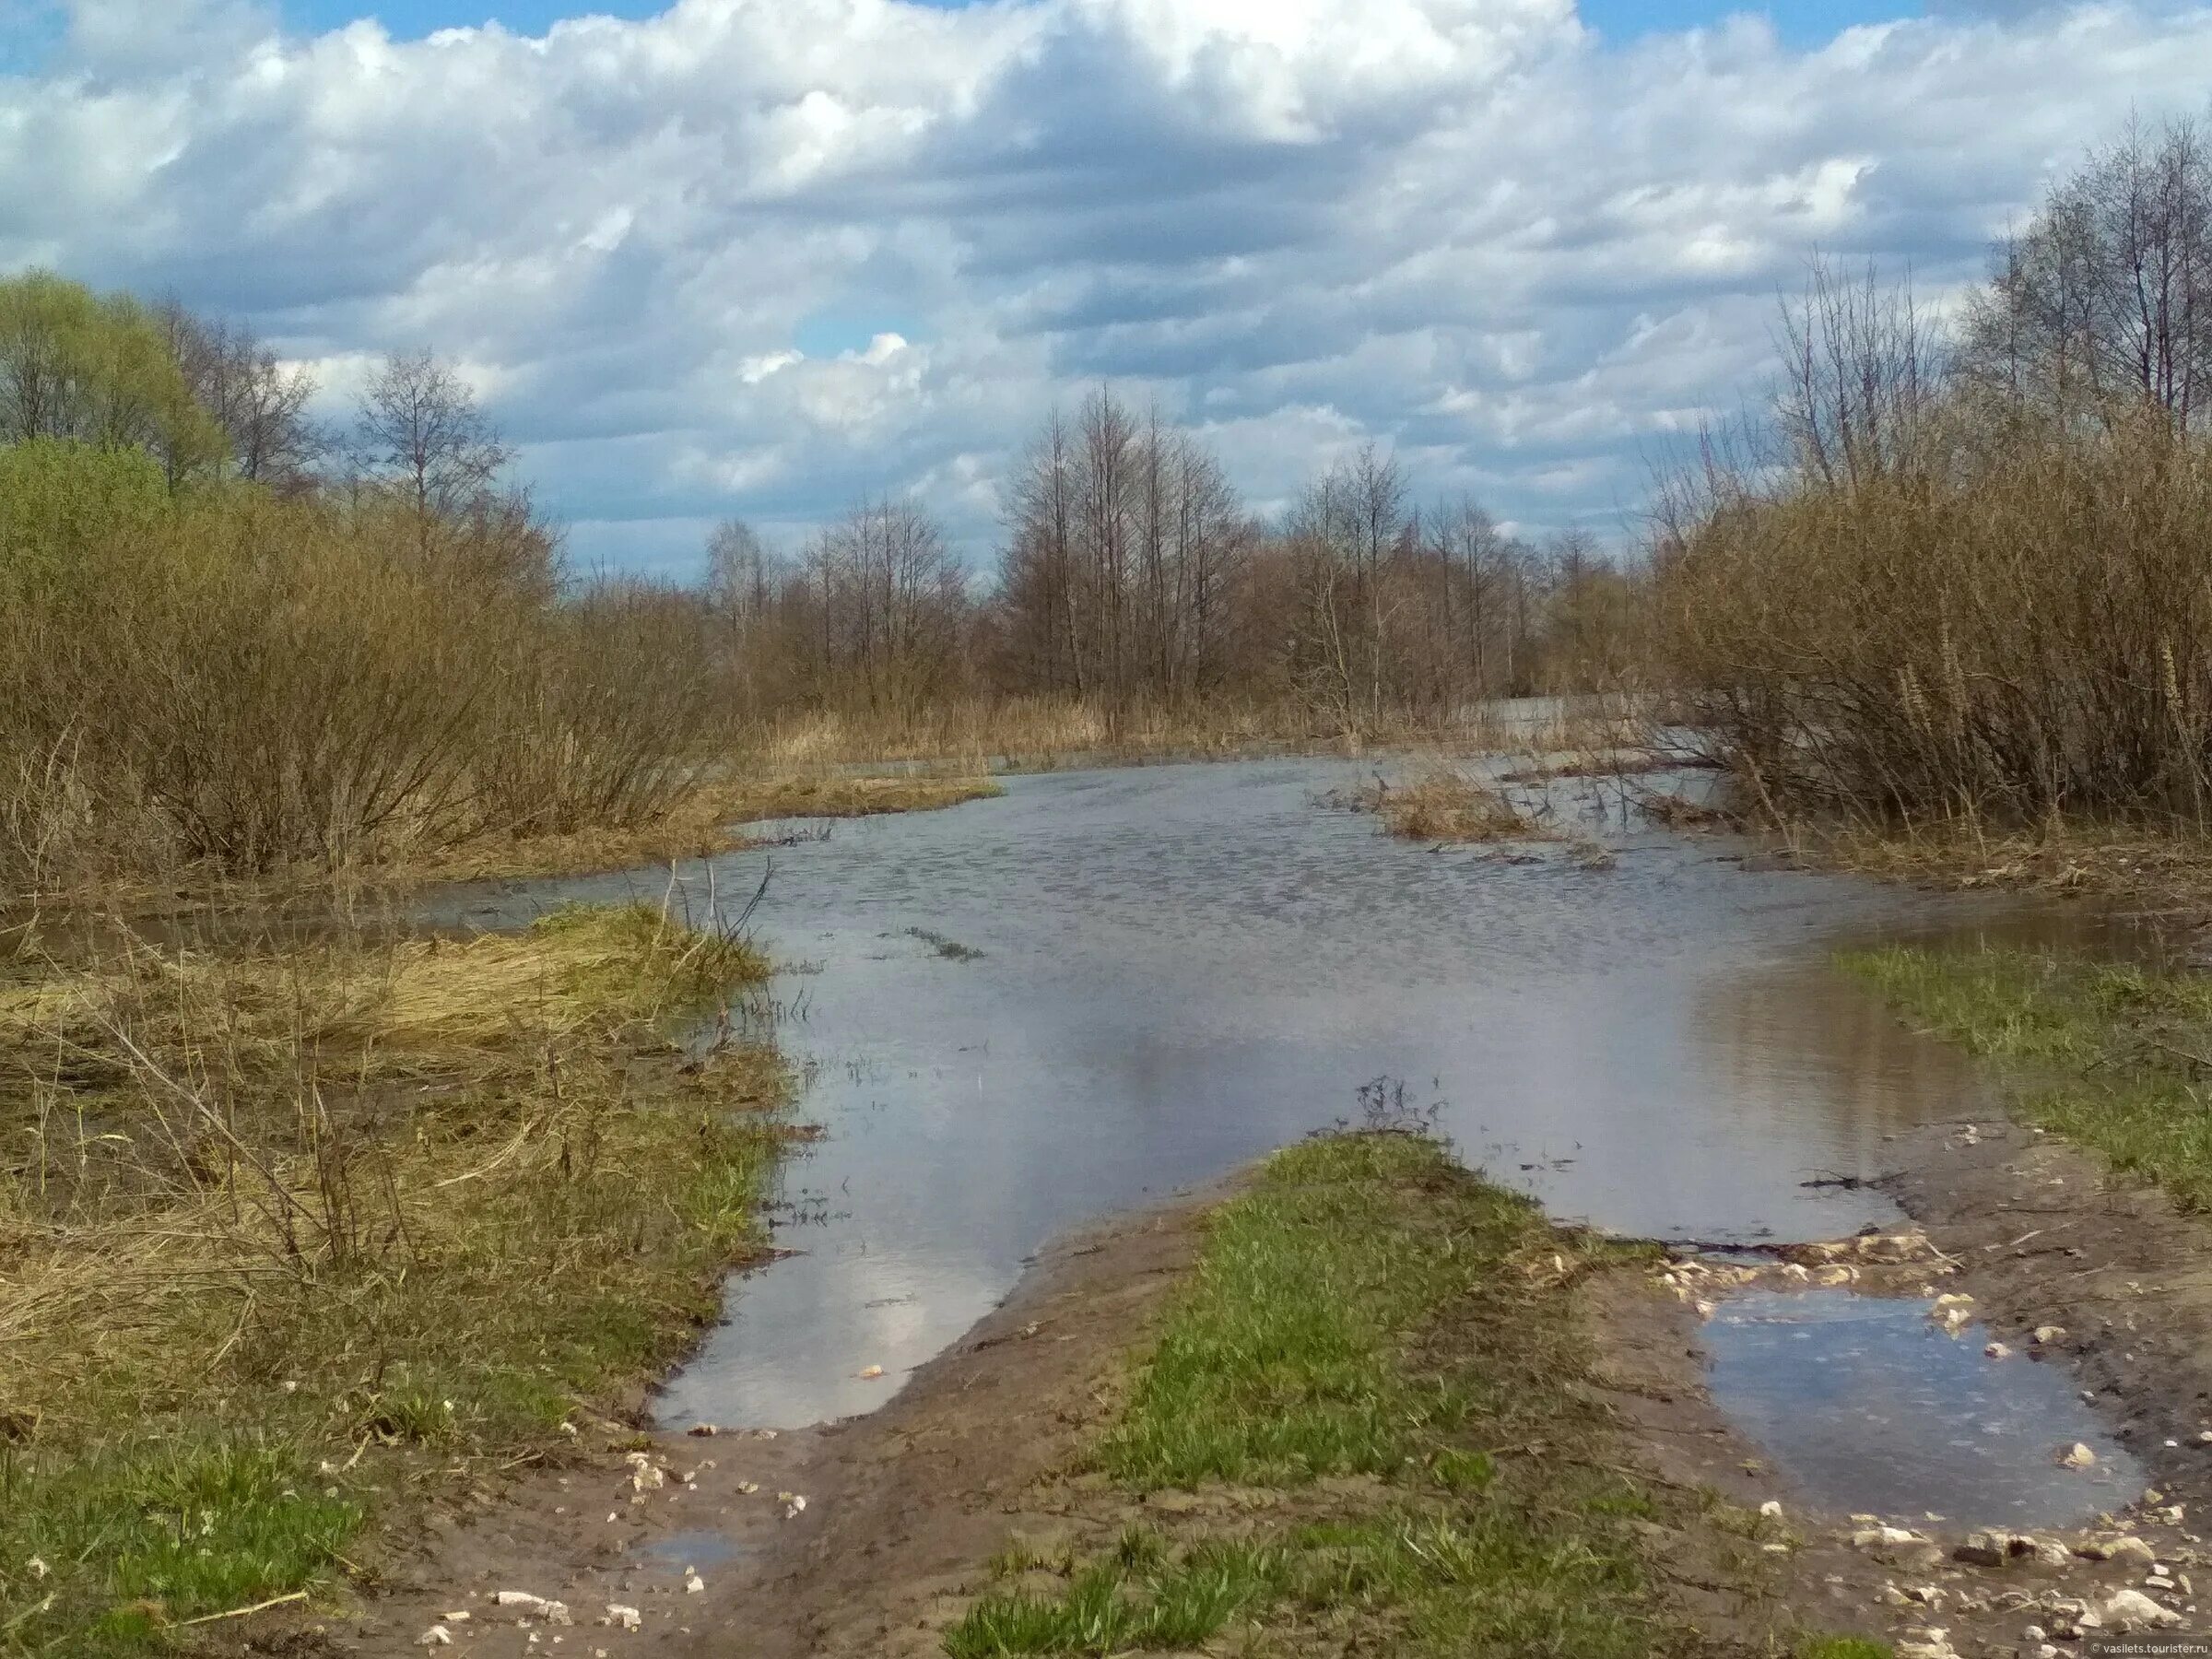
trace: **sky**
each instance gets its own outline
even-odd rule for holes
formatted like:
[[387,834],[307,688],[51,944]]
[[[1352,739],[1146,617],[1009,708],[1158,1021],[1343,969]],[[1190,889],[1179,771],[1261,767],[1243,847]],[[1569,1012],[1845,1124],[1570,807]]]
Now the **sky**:
[[517,468],[590,564],[686,575],[716,519],[740,515],[787,547],[866,493],[912,492],[981,567],[995,549],[1000,481],[1041,419],[1102,384],[1201,433],[1260,511],[1279,510],[1312,473],[1371,442],[1394,452],[1423,500],[1467,491],[1530,535],[1578,524],[1617,542],[1632,534],[1652,471],[1700,428],[1755,403],[1770,378],[1774,310],[1817,253],[1902,274],[1937,305],[1953,304],[2050,182],[2129,120],[2207,112],[2212,6],[2171,0],[1848,0],[1745,9],[1706,0],[614,0],[590,11],[552,0],[0,0],[0,271],[41,266],[241,321],[317,377],[325,417],[339,421],[380,351],[427,347],[456,360],[519,453]]

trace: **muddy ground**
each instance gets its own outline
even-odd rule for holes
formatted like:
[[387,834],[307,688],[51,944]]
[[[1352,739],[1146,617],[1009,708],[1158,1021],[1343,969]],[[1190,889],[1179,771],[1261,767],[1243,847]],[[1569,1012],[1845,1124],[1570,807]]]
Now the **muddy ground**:
[[[470,1513],[443,1516],[412,1547],[373,1566],[378,1583],[351,1618],[247,1619],[205,1633],[208,1648],[293,1646],[384,1659],[436,1649],[488,1659],[648,1659],[675,1653],[909,1656],[935,1653],[1007,1540],[1094,1547],[1144,1506],[1061,1475],[1115,1406],[1128,1356],[1200,1242],[1200,1219],[1218,1191],[1113,1222],[1046,1251],[1010,1299],[871,1417],[784,1435],[654,1436],[617,1422],[587,1427],[567,1466],[525,1472]],[[1893,1194],[1954,1269],[1942,1281],[2017,1351],[2000,1363],[2064,1365],[2152,1473],[2156,1495],[2108,1521],[2011,1544],[2001,1565],[1958,1559],[1967,1530],[1912,1515],[1879,1518],[1913,1537],[1871,1537],[1868,1519],[1815,1512],[1717,1411],[1704,1390],[1697,1304],[1642,1267],[1616,1272],[1587,1290],[1603,1339],[1599,1380],[1626,1432],[1620,1456],[1647,1478],[1709,1488],[1744,1512],[1783,1506],[1748,1538],[1653,1536],[1663,1583],[1728,1651],[1746,1652],[1791,1622],[1897,1640],[1900,1654],[2094,1653],[2118,1630],[2080,1617],[2136,1588],[2182,1617],[2167,1636],[2211,1629],[2184,1586],[2208,1558],[2196,1526],[2211,1513],[2212,1268],[2202,1226],[2063,1145],[2002,1120],[1937,1126],[1895,1141]],[[497,1598],[503,1590],[561,1602],[563,1614]],[[2123,1535],[2144,1541],[2112,1559],[2090,1559]],[[1172,1494],[1152,1500],[1156,1511],[1209,1501]]]
[[[1049,1528],[1059,1517],[1022,1512],[1025,1499],[1111,1410],[1127,1351],[1141,1341],[1155,1308],[1199,1248],[1198,1218],[1218,1191],[1062,1241],[1043,1253],[1008,1300],[868,1418],[784,1434],[649,1435],[611,1422],[588,1430],[568,1466],[529,1472],[473,1514],[442,1517],[418,1545],[374,1565],[380,1583],[354,1618],[281,1621],[211,1639],[209,1644],[300,1647],[359,1655],[419,1655],[433,1626],[451,1636],[441,1654],[640,1659],[697,1652],[760,1656],[930,1653],[1013,1527]],[[525,1604],[499,1605],[500,1590],[564,1603],[565,1625]],[[640,1629],[606,1622],[609,1606],[637,1609]],[[633,1453],[665,1474],[640,1477]],[[686,1590],[688,1566],[703,1587]]]

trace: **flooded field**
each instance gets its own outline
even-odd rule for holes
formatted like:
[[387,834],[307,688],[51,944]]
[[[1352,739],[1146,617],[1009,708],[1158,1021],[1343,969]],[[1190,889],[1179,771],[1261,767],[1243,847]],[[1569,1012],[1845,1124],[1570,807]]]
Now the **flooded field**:
[[[1429,1110],[1467,1159],[1538,1195],[1554,1213],[1636,1236],[1723,1241],[1832,1238],[1897,1214],[1881,1195],[1838,1182],[1884,1173],[1886,1135],[1984,1104],[1967,1061],[1912,1033],[1827,964],[1839,941],[1997,924],[1994,912],[1844,879],[1740,867],[1728,844],[1590,820],[1618,858],[1598,870],[1541,850],[1532,863],[1384,839],[1371,818],[1321,807],[1318,796],[1374,775],[1366,763],[1297,759],[1011,777],[1006,797],[940,812],[840,824],[826,837],[728,856],[711,872],[716,903],[735,907],[772,870],[755,924],[779,960],[780,1041],[814,1073],[803,1108],[827,1133],[788,1166],[777,1244],[794,1253],[744,1282],[723,1325],[660,1400],[662,1421],[791,1428],[871,1409],[1004,1296],[1038,1247],[1068,1226],[1223,1176],[1265,1150],[1359,1112],[1377,1096]],[[1932,1509],[1927,1439],[1958,1436],[1885,1421],[1777,1456],[1818,1489],[1833,1457],[1895,1456],[1895,1499]],[[1722,1401],[1773,1440],[1793,1434],[1764,1329],[1720,1332]],[[472,898],[464,919],[490,923],[567,896],[606,897],[626,884],[606,880]],[[1806,1356],[1836,1336],[1811,1303],[1783,1335]],[[1994,1519],[2049,1506],[1998,1481],[1988,1492]],[[2013,1406],[1976,1397],[1964,1417],[2002,1423]],[[1852,1327],[1863,1356],[1880,1349],[1879,1331]],[[1939,1474],[1956,1493],[1964,1449]]]

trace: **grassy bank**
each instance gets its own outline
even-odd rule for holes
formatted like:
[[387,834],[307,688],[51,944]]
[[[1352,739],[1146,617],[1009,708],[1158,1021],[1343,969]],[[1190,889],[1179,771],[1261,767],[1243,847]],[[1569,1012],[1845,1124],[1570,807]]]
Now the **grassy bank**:
[[[1213,1218],[1205,1253],[1069,1499],[1077,1512],[1130,1518],[1112,1547],[1087,1554],[1011,1547],[996,1565],[1003,1584],[973,1605],[945,1644],[953,1658],[1157,1650],[1483,1655],[1598,1659],[1758,1651],[1702,1634],[1675,1607],[1665,1561],[1647,1540],[1705,1518],[1696,1498],[1644,1483],[1619,1466],[1607,1418],[1586,1390],[1593,1348],[1577,1312],[1576,1284],[1624,1257],[1621,1248],[1552,1228],[1533,1206],[1461,1169],[1430,1138],[1371,1132],[1314,1140],[1279,1154]],[[1712,1560],[1677,1560],[1672,1571],[1716,1571]]]
[[63,961],[20,965],[0,989],[0,1103],[7,1160],[0,1169],[0,1651],[118,1654],[173,1644],[196,1620],[375,1571],[374,1524],[560,1447],[584,1407],[606,1410],[678,1356],[716,1307],[722,1274],[758,1247],[757,1198],[777,1141],[783,1077],[773,1053],[725,1040],[702,1058],[674,1046],[671,1034],[767,972],[752,947],[638,907],[563,911],[520,935],[423,941],[347,925],[312,942],[206,939],[158,945],[115,926]]
[[2212,1212],[2212,1117],[2206,1116],[2206,1077],[2212,1074],[2212,985],[2201,974],[2165,972],[2035,952],[2004,950],[1950,951],[1893,947],[1842,956],[1841,966],[1873,985],[1912,1018],[1975,1052],[2015,1068],[2018,1109],[2030,1119],[2105,1156],[2114,1167],[2158,1183],[2188,1210]]
[[2082,822],[2051,821],[2030,830],[2000,830],[1967,818],[1922,827],[1854,823],[1797,827],[1788,837],[1793,849],[1819,865],[1936,888],[1972,889],[2018,889],[2119,900],[2168,910],[2212,912],[2212,841],[2194,830]]
[[794,818],[841,818],[935,809],[1003,794],[1003,786],[979,771],[904,774],[770,773],[694,785],[654,821],[629,829],[601,829],[559,835],[485,838],[445,852],[406,871],[416,878],[445,880],[533,879],[669,864],[720,854],[750,844],[749,826],[767,820]]
[[900,761],[947,764],[970,771],[1053,770],[1064,766],[1236,759],[1258,756],[1404,750],[1457,754],[1508,753],[1532,757],[1638,747],[1645,741],[1651,712],[1630,699],[1590,695],[1566,698],[1542,721],[1515,716],[1508,703],[1472,702],[1450,716],[1422,719],[1399,712],[1350,729],[1299,702],[1228,697],[1168,704],[1139,702],[1115,709],[1092,699],[1041,696],[947,698],[899,719],[809,711],[766,718],[747,729],[745,752],[765,769]]

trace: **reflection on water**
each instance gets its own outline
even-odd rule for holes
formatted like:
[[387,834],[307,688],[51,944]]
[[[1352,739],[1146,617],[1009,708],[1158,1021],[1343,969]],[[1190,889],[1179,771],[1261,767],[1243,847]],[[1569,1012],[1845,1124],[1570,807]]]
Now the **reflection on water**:
[[[1928,900],[1825,877],[1740,870],[1716,843],[1612,828],[1618,867],[1593,872],[1556,860],[1523,865],[1388,840],[1369,818],[1316,808],[1316,794],[1371,776],[1372,764],[1300,759],[1011,778],[1006,797],[936,813],[842,823],[829,840],[718,860],[714,891],[749,897],[769,856],[775,873],[758,924],[781,960],[812,965],[780,981],[785,1047],[818,1068],[803,1109],[829,1131],[783,1177],[794,1210],[777,1242],[801,1252],[747,1280],[725,1324],[663,1399],[665,1421],[790,1427],[871,1407],[1002,1297],[1032,1251],[1066,1226],[1199,1182],[1350,1112],[1359,1085],[1399,1077],[1471,1159],[1538,1194],[1556,1212],[1628,1233],[1710,1239],[1833,1236],[1892,1214],[1878,1194],[1800,1185],[1816,1175],[1879,1173],[1886,1132],[1971,1106],[1975,1086],[1963,1060],[1905,1031],[1823,963],[1830,941],[1925,916]],[[559,898],[661,889],[644,876],[478,898],[468,917],[489,921]]]
[[[1976,1324],[1948,1335],[1927,1318],[1929,1301],[1855,1295],[1842,1289],[1747,1293],[1724,1300],[1705,1331],[1715,1398],[1733,1418],[1775,1453],[1778,1465],[1815,1503],[1839,1512],[1915,1517],[1933,1511],[1959,1524],[2065,1525],[2132,1502],[2144,1489],[2144,1470],[2101,1428],[2062,1369],[2019,1357],[1991,1360],[1982,1351],[1990,1334]],[[2098,1464],[2082,1471],[2059,1466],[2055,1453],[2079,1441],[2098,1452]]]
[[693,1568],[704,1569],[726,1563],[744,1552],[726,1534],[709,1528],[681,1530],[641,1543],[629,1556],[634,1564],[645,1571],[679,1575]]

